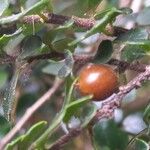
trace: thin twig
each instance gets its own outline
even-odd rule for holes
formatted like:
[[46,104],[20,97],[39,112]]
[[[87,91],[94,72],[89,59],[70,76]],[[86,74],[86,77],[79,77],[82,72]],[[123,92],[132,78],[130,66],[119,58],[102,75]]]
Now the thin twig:
[[3,150],[4,146],[14,137],[16,133],[20,131],[20,130],[25,124],[29,119],[42,105],[48,101],[57,90],[60,86],[62,84],[62,80],[58,79],[56,79],[52,87],[39,99],[38,99],[36,103],[35,103],[30,107],[29,107],[25,113],[17,123],[12,129],[0,142],[0,150]]
[[[113,117],[113,113],[116,108],[121,106],[120,105],[121,101],[125,95],[129,93],[129,92],[135,88],[140,87],[142,83],[150,78],[150,65],[146,67],[145,68],[145,72],[142,72],[126,85],[120,88],[120,91],[118,93],[114,94],[105,100],[102,105],[101,109],[99,109],[94,117],[90,123],[92,123],[92,124],[99,120],[103,118],[109,118]],[[79,131],[78,130],[78,129],[73,129],[72,131],[65,135],[61,137],[51,146],[50,150],[60,150],[64,145],[70,141],[70,139],[74,138],[81,134],[81,131],[84,129],[79,128]],[[72,134],[72,133],[76,133],[77,134]],[[77,131],[79,132],[75,132]]]
[[[45,13],[39,16],[40,15],[31,15],[23,17],[23,19],[19,21],[22,23],[27,24],[37,23],[41,24],[42,23],[48,23],[52,24],[61,25],[65,24],[66,22],[71,20],[72,21],[73,21],[75,26],[81,28],[88,30],[92,28],[95,25],[96,21],[94,18],[82,18],[75,16],[65,16],[52,13]],[[106,26],[106,31],[109,31],[109,35],[113,35],[115,36],[119,35],[128,31],[129,30],[120,27]]]
[[78,136],[80,133],[81,135],[82,129],[83,128],[79,128],[75,129],[69,130],[71,131],[67,134],[58,139],[51,147],[49,150],[58,150],[62,148],[67,142],[71,140],[71,138]]

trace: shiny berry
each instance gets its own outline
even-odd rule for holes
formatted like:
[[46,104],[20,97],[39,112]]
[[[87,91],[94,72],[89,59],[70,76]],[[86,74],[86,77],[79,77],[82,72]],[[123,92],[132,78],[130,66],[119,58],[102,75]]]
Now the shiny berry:
[[98,101],[104,100],[105,99],[114,93],[118,88],[118,79],[116,74],[108,65],[96,64],[88,64],[88,65],[82,68],[79,74],[78,84],[78,88],[81,94],[84,95],[88,95],[93,94],[93,100]]

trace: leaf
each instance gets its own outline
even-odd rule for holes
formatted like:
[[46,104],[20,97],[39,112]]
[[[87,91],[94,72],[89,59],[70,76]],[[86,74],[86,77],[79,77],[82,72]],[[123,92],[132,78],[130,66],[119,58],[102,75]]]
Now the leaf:
[[42,69],[43,72],[46,73],[51,74],[57,76],[61,78],[65,78],[66,77],[71,73],[74,62],[74,60],[72,54],[69,50],[66,50],[65,60],[57,62],[50,62],[50,64]]
[[127,45],[127,47],[126,45],[122,51],[121,56],[121,57],[123,60],[131,62],[135,60],[139,59],[146,55],[146,53],[144,49],[140,46],[136,45]]
[[83,111],[84,111],[84,117],[82,117],[82,125],[81,125],[83,128],[87,126],[96,114],[97,110],[97,109],[96,105],[95,105],[91,103],[91,104],[86,106]]
[[126,147],[128,142],[128,138],[126,134],[124,133],[126,132],[121,131],[117,126],[112,120],[105,120],[101,121],[95,124],[93,128],[93,138],[95,145],[96,149],[103,149],[103,147],[107,147],[112,150],[116,150],[117,149],[121,150],[125,150]]
[[5,94],[2,105],[4,113],[4,117],[7,118],[5,119],[12,123],[14,122],[14,118],[13,114],[14,116],[13,112],[15,108],[15,102],[16,104],[15,97],[16,91],[16,87],[20,72],[20,70],[16,69],[14,74],[11,80],[10,84],[7,89],[6,88]]
[[57,76],[59,71],[64,65],[65,64],[64,61],[60,61],[58,62],[50,62],[47,66],[42,69],[42,72],[53,75]]
[[82,36],[78,39],[77,39],[67,45],[72,46],[78,44],[79,42],[92,35],[96,33],[103,32],[104,32],[105,28],[108,23],[112,23],[112,22],[116,17],[118,15],[122,13],[124,13],[120,10],[115,8],[111,8],[101,19],[97,21],[93,27]]
[[0,89],[4,87],[3,86],[6,84],[8,77],[8,73],[5,71],[0,69]]
[[95,10],[98,5],[99,4],[100,4],[102,0],[78,0],[75,8],[78,9],[78,8],[82,8],[83,9],[79,9],[77,12],[78,14],[82,14],[86,13],[91,10],[95,11]]
[[135,150],[149,150],[150,146],[149,148],[149,144],[144,141],[140,139],[135,139]]
[[0,17],[2,15],[4,11],[8,8],[9,4],[9,1],[7,0],[0,0]]
[[150,21],[149,17],[150,15],[150,7],[147,7],[145,8],[141,11],[139,13],[136,19],[136,21],[139,25],[143,26],[150,25]]
[[36,35],[28,35],[30,36],[26,36],[22,42],[22,50],[21,57],[26,57],[31,55],[36,54],[38,48],[39,49],[41,47],[42,43],[42,41],[40,37]]
[[33,141],[37,139],[42,133],[46,127],[47,123],[46,121],[41,121],[37,123],[32,126],[25,134],[20,136],[11,142],[12,143],[7,144],[6,149],[7,150],[13,150],[17,145],[18,149],[26,150],[30,145],[31,145]]
[[[96,19],[101,19],[105,14],[109,12],[112,8],[108,9],[107,9],[103,11],[97,12],[94,16],[95,19],[98,20]],[[124,14],[128,15],[126,14],[131,14],[132,13],[132,9],[128,8],[124,7],[126,8],[122,8],[118,10],[119,11],[120,10],[120,13]]]
[[65,34],[68,30],[72,30],[73,29],[74,21],[72,20],[70,20],[65,23],[65,24],[58,27],[53,30],[47,31],[49,32],[45,34],[43,40],[46,45],[48,45],[54,49],[54,50],[64,52],[64,50],[70,48],[68,49],[72,49],[75,47],[69,47],[68,44],[69,43],[74,39],[69,37],[68,38]]
[[5,44],[4,50],[8,55],[13,56],[18,56],[20,54],[20,50],[19,52],[17,46],[20,44],[24,37],[24,35],[22,33],[10,39],[6,45]]
[[20,19],[24,16],[34,11],[35,13],[35,11],[38,12],[44,8],[44,7],[48,5],[49,1],[50,0],[42,0],[38,2],[37,3],[28,9],[22,12],[11,16],[0,18],[0,25],[7,24],[8,23],[12,23]]
[[[130,150],[134,150],[135,149],[136,150],[136,145],[139,145],[137,143],[137,139],[140,140],[141,140],[147,143],[150,141],[150,137],[149,128],[147,128],[143,130],[134,137],[132,138],[128,144],[127,148],[125,149]],[[143,145],[142,142],[141,144]]]
[[80,108],[88,102],[90,102],[88,101],[92,98],[91,94],[90,96],[86,96],[76,100],[72,102],[67,106],[65,115],[63,119],[64,122],[68,122],[70,119],[78,110]]
[[150,103],[146,108],[143,114],[143,119],[148,126],[150,125]]
[[142,28],[137,28],[132,30],[131,30],[123,34],[122,34],[116,38],[115,42],[119,42],[128,43],[128,44],[132,42],[141,42],[139,41],[148,39],[148,33],[146,29]]
[[[63,52],[67,49],[69,48],[68,43],[69,43],[74,39],[70,38],[64,38],[66,37],[63,38],[56,41],[54,41],[52,42],[52,46],[55,50],[59,52]],[[73,46],[72,51],[74,48]]]
[[101,42],[98,48],[98,50],[94,60],[97,62],[104,63],[106,63],[110,58],[113,52],[113,46],[111,41],[109,40],[105,40]]
[[10,131],[11,127],[11,126],[8,122],[4,117],[0,116],[0,138],[2,138]]

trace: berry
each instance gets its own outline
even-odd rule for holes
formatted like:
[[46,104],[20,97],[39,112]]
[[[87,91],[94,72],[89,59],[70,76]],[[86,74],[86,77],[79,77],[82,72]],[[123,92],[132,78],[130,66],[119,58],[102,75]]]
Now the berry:
[[108,65],[96,64],[88,64],[87,66],[83,67],[79,73],[78,86],[78,88],[81,94],[83,95],[87,95],[92,94],[93,96],[93,100],[98,101],[104,100],[105,99],[110,96],[116,91],[117,91],[118,87],[118,78],[116,74]]

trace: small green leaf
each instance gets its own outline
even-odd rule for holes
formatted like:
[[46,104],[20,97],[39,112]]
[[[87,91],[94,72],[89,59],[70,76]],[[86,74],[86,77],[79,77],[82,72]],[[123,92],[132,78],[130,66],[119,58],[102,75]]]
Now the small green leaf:
[[[80,14],[82,14],[87,13],[87,12],[92,10],[95,11],[96,7],[100,4],[102,0],[77,0],[76,7],[75,8],[77,9],[77,13]],[[82,8],[83,9],[78,9],[78,8]]]
[[8,8],[9,4],[9,1],[7,0],[0,0],[0,17],[2,15],[4,11]]
[[76,100],[72,102],[67,106],[66,113],[63,120],[64,122],[68,122],[72,116],[76,113],[76,111],[88,102],[90,102],[88,101],[92,98],[91,94],[90,96],[86,96]]
[[106,63],[110,58],[113,52],[113,46],[111,41],[109,40],[105,40],[101,42],[98,48],[97,54],[96,55],[94,61],[102,63]]
[[5,84],[7,81],[8,77],[8,73],[5,71],[0,69],[0,88],[2,88]]
[[47,66],[42,69],[42,72],[53,75],[57,76],[59,71],[64,65],[65,64],[64,61],[60,61],[58,62],[50,62]]
[[43,9],[45,7],[46,7],[49,2],[49,0],[42,0],[38,2],[34,5],[28,9],[22,12],[11,16],[0,18],[0,23],[1,25],[9,23],[12,23],[20,19],[24,16],[34,11],[35,12],[39,13],[39,11]]
[[74,60],[72,54],[69,50],[66,50],[66,52],[65,59],[63,61],[55,62],[50,62],[50,64],[48,66],[44,67],[42,71],[45,73],[51,74],[59,77],[62,78],[66,77],[71,73],[74,62]]
[[118,128],[116,124],[111,120],[105,120],[101,121],[95,124],[93,128],[93,138],[96,149],[103,149],[103,147],[107,147],[111,150],[117,150],[115,149],[121,150],[125,150],[126,146],[127,146],[128,140],[127,134],[126,134]]
[[[18,51],[17,46],[20,44],[24,37],[24,36],[21,32],[21,34],[15,36],[11,38],[10,39],[6,45],[5,44],[4,50],[8,55],[13,56],[17,56],[21,53],[19,52]],[[6,37],[6,42],[9,38]]]
[[150,141],[150,135],[149,128],[147,128],[143,130],[130,140],[130,142],[129,142],[127,147],[126,150],[131,150],[135,149],[136,150],[136,147],[138,144],[143,145],[141,142],[137,144],[137,139],[140,140],[141,140],[147,143]]
[[[94,15],[94,17],[96,20],[98,19],[101,19],[104,15],[112,9],[112,8],[102,11],[98,12]],[[120,13],[127,14],[131,14],[132,13],[132,9],[128,8],[122,8],[117,11],[119,12],[120,10]]]
[[[71,47],[68,46],[68,42],[69,44],[72,40],[72,38],[64,38],[66,37],[63,38],[56,41],[53,41],[52,44],[53,49],[59,52],[64,52],[66,48],[67,49]],[[73,46],[72,49],[74,48]]]
[[90,104],[86,106],[85,107],[83,111],[84,112],[84,116],[82,116],[82,125],[81,125],[83,128],[87,126],[96,114],[97,110],[97,109],[96,105],[91,103],[92,104]]
[[149,148],[150,148],[148,143],[143,140],[139,139],[135,139],[135,150],[149,150]]
[[143,119],[148,126],[150,125],[150,103],[146,108],[143,115]]
[[12,143],[7,144],[6,149],[7,150],[13,150],[17,145],[18,149],[25,150],[32,144],[32,141],[33,143],[35,139],[36,140],[43,132],[46,127],[47,123],[46,121],[42,121],[40,122],[39,122],[33,125],[25,134],[20,136],[11,142]]
[[142,40],[147,40],[148,38],[148,33],[146,29],[142,28],[138,28],[131,30],[123,34],[122,34],[116,38],[115,42],[122,42],[127,43],[136,42],[140,42]]
[[10,131],[11,127],[11,126],[7,120],[2,116],[0,116],[0,138],[2,138]]
[[40,37],[36,35],[28,35],[30,36],[26,36],[22,42],[22,50],[21,57],[25,57],[36,54],[38,51],[37,50],[41,47],[42,43],[42,41]]
[[127,47],[126,45],[122,51],[121,56],[121,57],[123,60],[131,62],[135,60],[139,59],[146,55],[146,53],[144,49],[140,46],[136,45],[127,45]]
[[18,69],[16,69],[14,74],[11,80],[10,84],[7,89],[6,88],[5,94],[2,105],[3,106],[4,116],[9,122],[13,123],[14,121],[13,111],[15,108],[16,103],[15,99],[16,89],[17,83],[20,73],[20,68]]

